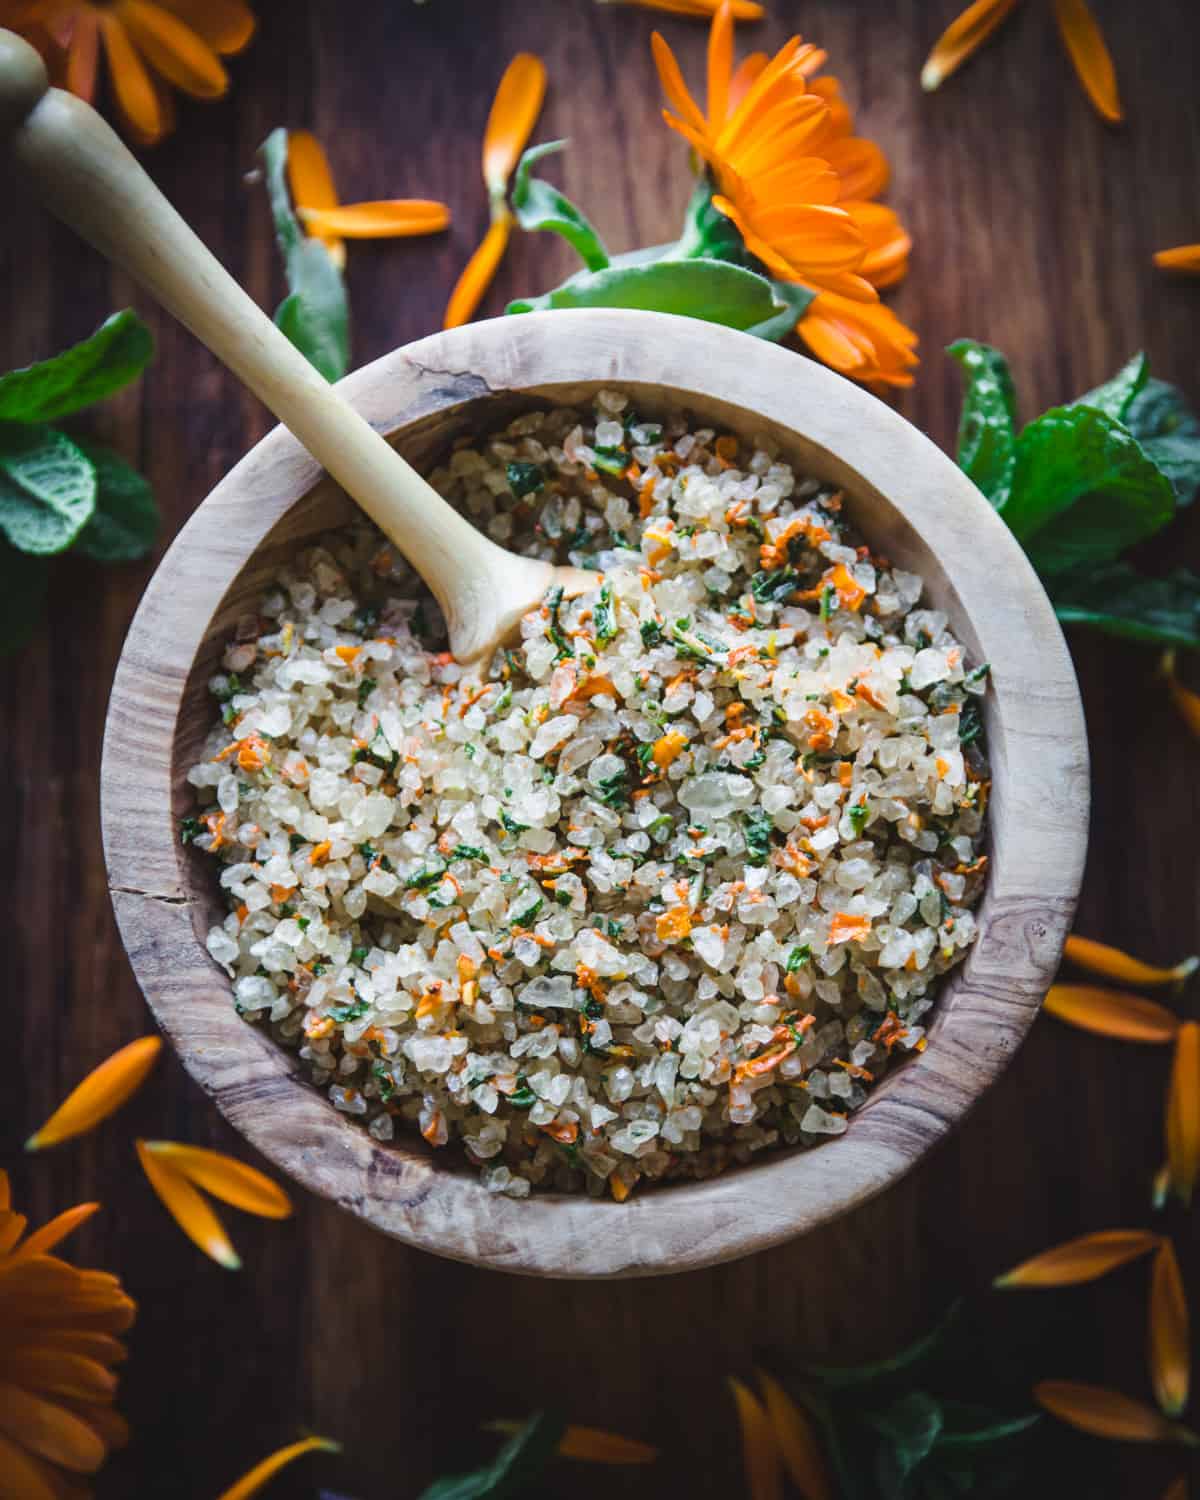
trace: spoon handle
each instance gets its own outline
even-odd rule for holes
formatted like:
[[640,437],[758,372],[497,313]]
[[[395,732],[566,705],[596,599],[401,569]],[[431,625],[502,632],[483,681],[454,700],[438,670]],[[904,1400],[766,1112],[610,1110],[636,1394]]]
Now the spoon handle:
[[450,626],[452,647],[461,660],[472,655],[472,639],[488,614],[497,576],[511,570],[512,558],[452,509],[318,373],[238,285],[173,208],[117,136],[93,109],[69,93],[49,87],[37,52],[11,32],[0,30],[0,133],[8,135],[8,153],[36,197],[109,260],[127,272],[234,372],[296,437],[401,550],[434,592]]

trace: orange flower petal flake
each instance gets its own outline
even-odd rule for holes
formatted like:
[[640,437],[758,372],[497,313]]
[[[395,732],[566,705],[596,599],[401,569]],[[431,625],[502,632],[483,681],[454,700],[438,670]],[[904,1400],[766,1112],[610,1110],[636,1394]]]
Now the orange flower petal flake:
[[14,1258],[24,1258],[45,1254],[95,1213],[101,1205],[96,1202],[88,1202],[63,1212],[31,1235],[20,1247]]
[[834,913],[830,925],[828,943],[832,945],[849,941],[861,941],[871,934],[871,922],[869,917],[855,915],[839,911]]
[[1178,681],[1175,672],[1175,651],[1169,648],[1162,656],[1159,667],[1159,673],[1166,679],[1171,700],[1178,713],[1194,736],[1200,739],[1200,694],[1191,690]]
[[145,1150],[186,1177],[196,1186],[230,1205],[257,1216],[275,1219],[288,1218],[293,1212],[291,1201],[278,1185],[258,1170],[220,1152],[169,1141],[144,1141]]
[[256,27],[255,16],[243,0],[155,0],[159,7],[172,12],[195,32],[215,51],[224,55],[234,54],[245,48],[253,37]]
[[1016,7],[1017,0],[977,0],[956,18],[937,40],[922,69],[920,79],[922,88],[929,93],[935,90],[979,49]]
[[530,53],[518,53],[509,64],[497,88],[485,130],[482,155],[483,178],[492,198],[504,195],[509,179],[523,151],[541,110],[546,88],[546,70],[540,58]]
[[1065,940],[1064,956],[1077,966],[1116,980],[1145,987],[1150,987],[1182,982],[1200,967],[1200,958],[1192,955],[1169,968],[1151,965],[1130,956],[1118,949],[1096,941],[1072,935]]
[[161,77],[185,93],[197,98],[212,99],[221,97],[228,90],[228,75],[216,52],[188,25],[158,4],[145,0],[116,0],[115,13],[142,56]]
[[1148,1328],[1148,1362],[1156,1398],[1161,1409],[1168,1417],[1179,1417],[1187,1404],[1190,1379],[1190,1320],[1185,1290],[1177,1256],[1171,1240],[1162,1240],[1155,1257],[1152,1275]]
[[1200,275],[1200,244],[1189,244],[1163,250],[1155,253],[1153,257],[1154,264],[1161,269]]
[[1062,40],[1080,82],[1097,113],[1108,123],[1120,123],[1124,118],[1119,96],[1114,65],[1101,31],[1086,0],[1054,0],[1055,17]]
[[1189,1429],[1171,1421],[1156,1409],[1112,1390],[1085,1384],[1066,1381],[1043,1381],[1034,1386],[1032,1394],[1039,1405],[1065,1423],[1091,1435],[1120,1441],[1156,1443],[1177,1443],[1189,1446],[1200,1446],[1200,1439]]
[[302,1440],[277,1450],[255,1466],[219,1496],[217,1500],[248,1500],[259,1492],[278,1472],[298,1458],[315,1451],[337,1453],[341,1452],[341,1445],[328,1439],[314,1436]]
[[762,1405],[751,1391],[740,1381],[731,1377],[728,1382],[735,1400],[742,1438],[743,1460],[748,1500],[782,1500],[782,1471],[780,1450],[773,1428]]
[[135,139],[142,144],[155,144],[169,131],[172,121],[171,112],[162,92],[157,88],[133,45],[123,24],[114,11],[104,10],[99,15],[101,34],[111,74],[112,90],[118,110]]
[[145,1080],[161,1049],[161,1037],[148,1036],[131,1043],[114,1054],[96,1068],[73,1090],[45,1124],[26,1143],[26,1150],[33,1151],[57,1144],[92,1129],[122,1106]]
[[775,1379],[760,1370],[756,1375],[763,1395],[766,1412],[777,1442],[784,1467],[793,1483],[807,1500],[836,1500],[823,1453],[809,1416]]
[[1052,1248],[1020,1264],[994,1281],[996,1288],[1051,1287],[1083,1284],[1097,1279],[1138,1257],[1158,1248],[1163,1243],[1161,1235],[1145,1230],[1109,1230],[1083,1236]]
[[689,936],[692,925],[690,909],[682,904],[669,909],[656,917],[655,926],[657,939],[666,943],[678,943]]
[[1188,1021],[1180,1025],[1168,1095],[1166,1134],[1169,1173],[1172,1191],[1189,1206],[1200,1165],[1200,1023]]
[[492,280],[509,241],[512,227],[512,218],[505,209],[492,223],[484,238],[461,273],[449,299],[443,320],[443,327],[449,329],[465,324],[470,320]]
[[[287,141],[287,172],[289,189],[299,216],[303,221],[309,211],[326,211],[340,206],[330,164],[321,143],[308,131],[288,132]],[[307,232],[321,239],[339,270],[344,270],[346,256],[345,245],[339,236],[322,232],[306,223]]]
[[300,207],[299,216],[309,232],[327,241],[331,236],[355,239],[405,237],[429,234],[446,229],[450,223],[450,211],[444,203],[432,200],[397,199],[370,201],[325,209]]
[[1137,1043],[1160,1044],[1174,1041],[1180,1029],[1179,1019],[1163,1006],[1135,995],[1094,986],[1068,984],[1052,986],[1045,997],[1043,1010],[1068,1024],[1095,1034]]
[[184,1233],[202,1250],[220,1265],[229,1270],[240,1270],[241,1262],[216,1214],[183,1174],[148,1150],[146,1142],[140,1140],[135,1143],[139,1159],[152,1187]]
[[654,1463],[659,1455],[659,1449],[648,1444],[595,1428],[571,1424],[567,1426],[559,1443],[558,1456],[582,1461],[615,1465],[636,1465]]
[[98,1433],[78,1416],[54,1402],[13,1384],[0,1384],[0,1432],[37,1456],[74,1473],[93,1474],[99,1469],[105,1457],[105,1445]]

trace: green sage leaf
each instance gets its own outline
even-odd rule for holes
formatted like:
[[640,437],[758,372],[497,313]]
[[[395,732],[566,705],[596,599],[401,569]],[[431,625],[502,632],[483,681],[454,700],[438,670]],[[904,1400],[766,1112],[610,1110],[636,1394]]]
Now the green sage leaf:
[[419,1500],[500,1500],[525,1493],[529,1485],[537,1479],[556,1452],[565,1427],[563,1419],[555,1414],[542,1412],[536,1414],[506,1443],[492,1463],[472,1473],[440,1479],[426,1489]]
[[0,537],[0,654],[8,654],[16,651],[26,643],[40,622],[44,606],[49,569],[49,565],[44,557],[31,556],[12,547]]
[[62,552],[73,543],[95,510],[97,482],[94,466],[76,444],[52,427],[0,423],[0,529],[16,549],[38,556]]
[[944,1426],[944,1418],[941,1403],[925,1392],[915,1391],[899,1398],[881,1412],[864,1414],[864,1421],[887,1440],[892,1465],[886,1466],[884,1472],[893,1472],[902,1480],[906,1479],[931,1452]]
[[1054,579],[1050,587],[1051,600],[1062,625],[1088,627],[1110,635],[1150,643],[1200,648],[1200,577],[1187,570],[1179,570],[1165,577],[1142,576],[1128,562],[1118,561],[1101,568],[1084,567]]
[[1168,523],[1175,513],[1174,493],[1169,482],[1123,425],[1094,408],[1053,408],[1028,425],[1019,435],[1011,498],[999,509],[1044,580],[1082,564],[1106,563]]
[[1165,382],[1150,378],[1139,390],[1128,405],[1123,417],[1124,424],[1138,441],[1146,454],[1166,476],[1174,488],[1177,505],[1188,506],[1200,491],[1200,423],[1179,389]]
[[527,231],[548,231],[561,235],[576,251],[589,271],[602,270],[610,264],[608,253],[597,231],[580,209],[552,184],[529,175],[533,164],[551,154],[561,151],[568,144],[564,139],[531,147],[524,152],[515,171],[510,198],[511,206],[520,226]]
[[723,260],[754,270],[760,269],[760,263],[746,248],[739,231],[732,221],[714,207],[712,187],[707,179],[700,179],[686,207],[683,229],[680,238],[671,251],[672,259],[702,258]]
[[1146,383],[1148,375],[1148,363],[1144,354],[1140,352],[1129,360],[1111,380],[1077,398],[1070,407],[1087,406],[1098,410],[1117,421],[1124,421],[1129,407]]
[[803,1365],[799,1371],[805,1379],[817,1381],[831,1391],[850,1390],[889,1380],[900,1374],[913,1372],[938,1352],[958,1323],[962,1313],[963,1303],[961,1299],[952,1303],[940,1321],[933,1327],[897,1353],[881,1360],[856,1366]]
[[987,345],[962,339],[948,347],[948,353],[960,364],[966,381],[958,435],[957,462],[993,506],[1000,510],[1010,498],[1016,464],[1015,393],[1007,360],[1000,352]]
[[91,336],[46,361],[0,376],[0,421],[40,423],[56,420],[102,400],[132,381],[144,368],[154,353],[153,339],[148,328],[132,310],[127,309],[110,316]]
[[579,273],[544,296],[515,301],[506,309],[510,314],[549,309],[604,307],[640,309],[692,317],[747,331],[776,317],[783,310],[770,282],[764,276],[718,260],[666,260],[646,264]]
[[349,364],[349,309],[343,278],[321,241],[304,233],[294,213],[287,181],[287,131],[279,127],[268,136],[260,150],[278,245],[283,256],[289,294],[275,311],[275,322],[284,334],[328,381],[336,381],[346,374]]
[[148,481],[110,448],[81,440],[79,445],[95,469],[97,485],[95,510],[78,537],[76,548],[99,562],[137,561],[152,550],[159,525],[159,511]]
[[754,336],[776,343],[793,332],[817,295],[816,291],[800,284],[771,280],[770,285],[777,302],[781,304],[780,310],[771,318],[745,330]]

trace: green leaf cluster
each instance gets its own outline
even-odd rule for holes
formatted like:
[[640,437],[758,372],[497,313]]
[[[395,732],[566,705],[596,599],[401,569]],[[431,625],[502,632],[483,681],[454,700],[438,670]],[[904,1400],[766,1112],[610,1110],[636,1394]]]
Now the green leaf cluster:
[[88,338],[48,360],[0,376],[0,652],[15,650],[30,636],[39,616],[47,585],[49,557],[73,548],[103,563],[136,560],[152,549],[159,515],[147,481],[112,450],[52,426],[111,395],[137,377],[153,355],[153,341],[148,329],[130,309],[114,314]]
[[565,1428],[562,1416],[541,1411],[532,1417],[505,1444],[491,1463],[470,1473],[438,1479],[425,1490],[418,1500],[503,1500],[528,1493],[528,1488],[541,1474],[557,1450]]
[[987,345],[961,340],[948,350],[962,367],[965,383],[956,459],[1018,539],[1045,585],[1061,621],[1147,642],[1200,647],[1200,578],[1184,569],[1159,578],[1145,575],[1126,556],[1130,549],[1163,529],[1200,491],[1200,423],[1176,387],[1150,378],[1145,355],[1137,354],[1109,381],[1068,404],[1047,411],[1018,431],[1014,386],[1005,356]]
[[557,188],[532,174],[533,165],[564,148],[566,141],[555,141],[528,148],[515,171],[510,202],[515,219],[523,230],[554,232],[567,241],[583,261],[583,269],[544,295],[513,300],[506,310],[511,314],[568,308],[624,308],[654,311],[707,320],[775,342],[790,334],[816,294],[807,287],[775,280],[746,248],[735,226],[712,206],[712,183],[703,178],[692,194],[679,241],[611,256],[588,217]]
[[288,294],[275,311],[274,320],[286,337],[326,379],[332,382],[342,379],[349,366],[349,307],[343,277],[322,241],[305,234],[295,214],[287,181],[288,131],[282,127],[273,130],[259,149],[278,247],[283,258]]

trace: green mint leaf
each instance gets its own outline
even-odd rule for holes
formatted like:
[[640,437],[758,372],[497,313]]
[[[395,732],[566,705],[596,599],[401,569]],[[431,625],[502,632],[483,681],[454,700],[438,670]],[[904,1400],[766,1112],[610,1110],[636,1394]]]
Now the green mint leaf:
[[510,201],[519,225],[527,231],[548,231],[558,234],[574,248],[589,271],[603,270],[610,264],[608,253],[595,228],[581,211],[553,185],[530,175],[531,165],[549,155],[560,151],[568,144],[564,139],[532,147],[524,152],[515,171]]
[[1049,591],[1058,618],[1064,626],[1085,626],[1107,634],[1139,641],[1200,648],[1200,577],[1187,570],[1179,570],[1166,577],[1144,577],[1126,562],[1119,561],[1102,568],[1083,567],[1052,580]]
[[750,269],[758,269],[759,263],[746,247],[735,224],[712,205],[713,189],[708,179],[700,179],[686,207],[683,229],[679,241],[668,251],[673,260],[704,258],[726,261]]
[[109,448],[80,439],[79,446],[95,469],[97,486],[95,510],[80,534],[76,545],[78,550],[101,562],[136,561],[152,551],[159,523],[159,512],[148,481]]
[[349,362],[349,310],[343,278],[321,241],[305,235],[294,213],[287,181],[287,131],[279,127],[267,137],[260,149],[278,246],[283,256],[289,294],[275,311],[275,323],[326,380],[336,381],[346,374]]
[[28,423],[51,422],[102,400],[135,379],[153,356],[153,340],[148,328],[132,310],[127,309],[110,316],[90,337],[43,362],[0,376],[0,420]]
[[1148,363],[1144,354],[1139,352],[1110,380],[1079,397],[1070,406],[1085,406],[1099,410],[1116,421],[1124,422],[1130,405],[1146,383],[1148,375]]
[[514,461],[506,464],[506,478],[510,489],[516,498],[523,498],[544,488],[545,482],[545,475],[540,465],[532,462]]
[[91,517],[96,505],[97,478],[93,465],[78,446],[61,433],[50,427],[0,423],[0,529],[16,549],[36,555],[58,554],[71,545]]
[[505,1444],[491,1464],[469,1474],[447,1477],[436,1481],[422,1493],[420,1500],[506,1500],[510,1497],[527,1494],[555,1454],[565,1428],[564,1420],[556,1414],[541,1412],[536,1414]]
[[0,655],[15,652],[27,642],[40,622],[47,588],[48,565],[45,559],[28,555],[11,547],[0,537]]
[[924,1392],[915,1391],[899,1398],[881,1412],[864,1414],[864,1421],[888,1441],[898,1478],[905,1479],[929,1455],[942,1431],[944,1420],[941,1403]]
[[1105,563],[1170,522],[1176,510],[1172,486],[1124,426],[1091,407],[1054,408],[1029,424],[1018,437],[1012,494],[1001,514],[1045,581],[1078,565]]
[[1179,507],[1189,505],[1200,490],[1200,423],[1179,389],[1165,382],[1150,378],[1133,398],[1122,418],[1124,424],[1139,442],[1143,450],[1172,483]]
[[774,829],[774,822],[771,814],[759,811],[745,814],[743,818],[744,834],[746,846],[746,864],[753,866],[762,866],[768,863],[772,849],[772,836]]
[[798,283],[790,283],[772,279],[770,283],[772,291],[780,310],[770,318],[744,330],[753,336],[772,342],[777,342],[791,334],[817,295],[816,291]]
[[909,1345],[895,1354],[878,1361],[856,1366],[800,1365],[798,1373],[832,1391],[858,1389],[889,1380],[902,1373],[913,1373],[940,1350],[951,1332],[955,1331],[962,1315],[963,1301],[959,1299],[952,1304],[939,1322]]
[[[1040,1422],[1040,1413],[1031,1413],[1015,1418],[1003,1418],[984,1409],[978,1410],[947,1401],[944,1405],[945,1425],[936,1442],[935,1449],[940,1453],[986,1448],[1024,1434]],[[958,1425],[969,1413],[972,1421]]]
[[697,318],[746,331],[777,316],[781,309],[770,281],[754,272],[718,260],[698,259],[690,260],[665,260],[643,265],[579,273],[544,296],[511,302],[507,310],[510,314],[549,309],[600,307],[643,309]]
[[1016,463],[1015,410],[1015,392],[1007,361],[1001,353],[987,345],[967,340],[961,340],[949,346],[948,352],[961,366],[966,381],[958,434],[957,463],[996,509],[1003,509],[1010,496]]

